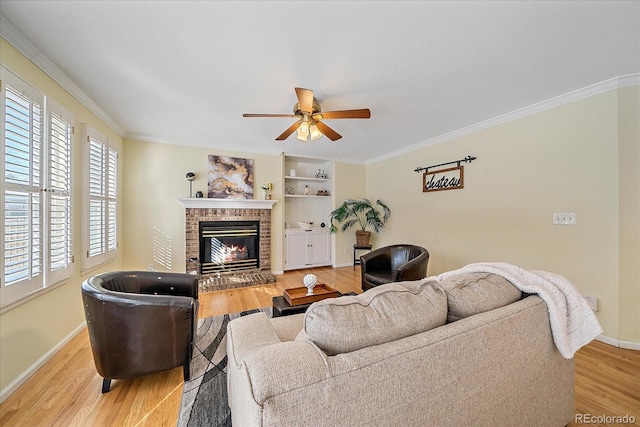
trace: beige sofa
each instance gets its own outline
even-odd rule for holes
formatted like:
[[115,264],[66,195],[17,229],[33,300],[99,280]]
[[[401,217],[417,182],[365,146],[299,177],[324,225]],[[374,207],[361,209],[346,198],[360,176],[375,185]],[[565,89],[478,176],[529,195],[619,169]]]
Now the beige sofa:
[[534,426],[564,426],[573,419],[574,361],[561,356],[554,344],[545,302],[535,295],[522,298],[522,293],[499,276],[477,274],[452,278],[446,293],[439,282],[431,279],[382,285],[357,296],[342,297],[313,304],[305,314],[271,319],[261,312],[230,321],[227,338],[228,366],[228,396],[234,426]]

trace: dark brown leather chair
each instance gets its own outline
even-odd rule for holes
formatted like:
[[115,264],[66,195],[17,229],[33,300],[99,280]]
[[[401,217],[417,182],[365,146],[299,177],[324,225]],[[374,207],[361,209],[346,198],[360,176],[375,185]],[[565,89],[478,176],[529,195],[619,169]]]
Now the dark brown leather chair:
[[103,378],[102,393],[109,392],[111,379],[131,379],[182,366],[185,381],[191,378],[189,368],[197,325],[198,301],[198,278],[194,275],[145,271],[126,271],[101,274],[88,278],[81,286],[86,320],[96,369]]
[[426,277],[429,255],[428,250],[420,246],[405,244],[396,244],[377,249],[367,253],[360,257],[361,265],[361,276],[362,290],[365,291],[379,285],[392,282],[415,280],[419,280]]

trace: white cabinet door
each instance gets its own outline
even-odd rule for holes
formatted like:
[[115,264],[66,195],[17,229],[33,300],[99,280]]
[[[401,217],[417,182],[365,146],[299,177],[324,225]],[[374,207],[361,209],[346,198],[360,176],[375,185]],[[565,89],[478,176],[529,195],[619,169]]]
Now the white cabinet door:
[[308,244],[307,233],[303,232],[288,232],[285,233],[286,256],[285,263],[285,269],[301,268],[306,267],[308,255]]
[[293,229],[285,231],[285,270],[313,267],[327,265],[331,265],[330,236],[328,229]]
[[323,264],[324,265],[331,263],[330,242],[330,236],[327,230],[314,230],[309,233],[308,238],[310,241],[310,264],[315,265]]

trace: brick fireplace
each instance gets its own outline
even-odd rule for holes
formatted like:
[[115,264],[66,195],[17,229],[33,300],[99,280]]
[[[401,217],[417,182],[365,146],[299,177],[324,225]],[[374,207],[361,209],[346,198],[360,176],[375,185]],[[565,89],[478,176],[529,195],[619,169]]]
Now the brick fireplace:
[[276,200],[215,199],[199,199],[190,198],[181,200],[185,206],[186,214],[185,234],[186,242],[186,260],[197,260],[200,265],[200,224],[214,222],[234,222],[243,223],[254,221],[259,224],[259,258],[258,267],[241,271],[219,272],[208,274],[201,274],[200,285],[200,292],[220,290],[271,283],[275,283],[275,279],[271,272],[271,209]]

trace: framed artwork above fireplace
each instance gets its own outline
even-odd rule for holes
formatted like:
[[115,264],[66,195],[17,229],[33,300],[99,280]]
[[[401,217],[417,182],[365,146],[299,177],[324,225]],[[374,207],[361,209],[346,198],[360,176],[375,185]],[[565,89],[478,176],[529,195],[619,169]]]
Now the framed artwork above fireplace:
[[208,198],[229,199],[254,199],[254,160],[224,156],[208,155]]

